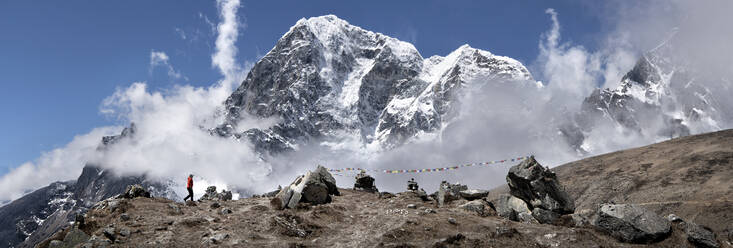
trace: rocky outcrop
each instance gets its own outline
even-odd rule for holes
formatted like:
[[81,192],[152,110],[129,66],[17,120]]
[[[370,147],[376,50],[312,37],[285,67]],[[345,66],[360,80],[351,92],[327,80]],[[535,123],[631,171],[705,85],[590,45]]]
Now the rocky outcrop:
[[232,193],[231,191],[223,190],[219,193],[217,191],[216,186],[210,186],[206,189],[205,193],[199,200],[223,201],[232,200]]
[[662,240],[668,236],[671,230],[669,221],[665,218],[661,217],[650,211],[638,206],[627,204],[602,204],[598,211],[598,215],[593,225],[601,230],[606,232],[617,239],[623,242],[636,243],[650,243]]
[[150,192],[145,189],[142,185],[138,184],[133,184],[135,185],[128,185],[125,190],[120,196],[120,198],[133,199],[131,198],[141,197],[145,197],[150,198],[151,196]]
[[574,212],[575,206],[574,201],[562,187],[559,182],[554,172],[538,163],[533,156],[512,167],[511,167],[506,178],[508,184],[512,195],[525,201],[531,209],[539,208],[561,214],[570,214]]
[[323,167],[319,165],[315,171],[309,171],[304,175],[298,176],[290,185],[285,187],[276,195],[271,199],[270,203],[274,209],[295,208],[299,202],[303,202],[313,204],[322,204],[331,202],[331,195],[338,195],[339,193],[335,186],[335,180],[329,172]]
[[355,180],[354,189],[357,190],[369,192],[374,193],[379,192],[375,184],[374,183],[375,179],[363,171],[361,172],[355,176]]

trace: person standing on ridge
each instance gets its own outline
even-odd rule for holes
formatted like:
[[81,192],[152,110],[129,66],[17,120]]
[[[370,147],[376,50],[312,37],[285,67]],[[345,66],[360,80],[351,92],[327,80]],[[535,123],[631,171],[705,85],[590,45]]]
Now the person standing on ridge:
[[193,176],[191,173],[187,179],[187,186],[188,196],[184,198],[184,203],[189,197],[193,202],[193,188],[192,190],[193,184]]

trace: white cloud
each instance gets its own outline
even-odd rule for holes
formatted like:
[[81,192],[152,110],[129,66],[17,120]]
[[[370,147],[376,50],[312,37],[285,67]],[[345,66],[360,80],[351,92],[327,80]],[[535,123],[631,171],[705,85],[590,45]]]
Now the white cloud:
[[596,78],[601,71],[601,63],[599,55],[588,52],[584,47],[560,43],[560,25],[558,20],[557,13],[554,9],[547,9],[546,13],[550,15],[552,28],[542,35],[542,39],[539,44],[540,52],[538,60],[540,75],[555,98],[571,99],[579,104],[595,87]]
[[187,38],[186,32],[180,28],[177,27],[173,29],[175,30],[175,31],[179,36],[182,40],[186,40]]
[[169,58],[167,54],[163,52],[159,51],[152,50],[150,54],[150,72],[152,73],[155,67],[159,66],[164,67],[167,71],[168,76],[174,79],[182,79],[188,82],[188,78],[181,73],[175,70],[169,62]]
[[238,38],[241,24],[238,20],[237,16],[237,12],[240,6],[240,0],[217,0],[217,6],[220,12],[219,16],[221,21],[217,26],[218,35],[215,42],[215,52],[212,56],[212,65],[217,68],[224,77],[222,83],[229,87],[236,87],[243,80],[245,75],[242,66],[236,62],[236,57],[238,50],[236,46],[236,42]]
[[[162,91],[150,91],[145,82],[136,82],[125,88],[120,88],[112,95],[106,98],[100,107],[100,113],[128,122],[135,122],[138,130],[133,140],[124,141],[102,153],[96,150],[102,136],[118,134],[122,127],[106,127],[98,128],[87,134],[79,136],[63,147],[44,154],[37,159],[14,168],[0,178],[0,185],[4,188],[0,194],[0,202],[16,199],[29,191],[59,180],[71,180],[77,178],[86,162],[95,162],[119,172],[137,174],[146,172],[157,178],[177,178],[192,173],[205,178],[206,182],[221,186],[225,181],[237,186],[237,181],[255,182],[263,175],[268,173],[269,167],[262,164],[251,151],[249,144],[209,135],[208,130],[221,122],[219,111],[235,84],[239,83],[251,63],[238,64],[236,60],[237,50],[235,46],[241,25],[236,16],[240,1],[217,1],[221,19],[217,29],[216,52],[212,57],[212,63],[222,74],[223,79],[210,87],[196,87],[185,85],[177,85]],[[150,70],[159,67],[165,68],[169,76],[176,79],[188,79],[170,65],[170,58],[165,52],[152,50],[150,54]],[[271,120],[263,122],[249,121],[244,124],[256,126],[271,125]],[[209,23],[208,17],[201,16]]]
[[76,179],[79,175],[86,161],[94,156],[97,147],[100,143],[102,137],[106,135],[111,135],[120,131],[121,127],[104,127],[97,128],[86,134],[74,137],[72,141],[61,148],[58,148],[48,152],[44,152],[40,157],[33,161],[27,162],[11,170],[0,178],[0,186],[3,190],[0,191],[0,202],[16,199],[28,192],[47,185],[52,182],[57,181],[64,181]]

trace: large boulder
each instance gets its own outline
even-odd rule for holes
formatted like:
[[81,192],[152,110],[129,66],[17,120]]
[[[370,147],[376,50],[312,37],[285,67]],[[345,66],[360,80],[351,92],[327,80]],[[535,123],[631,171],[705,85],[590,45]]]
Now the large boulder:
[[548,168],[541,166],[533,156],[510,168],[506,178],[511,194],[525,201],[529,205],[530,209],[536,208],[540,208],[562,214],[570,214],[574,212],[575,206],[574,201],[562,187],[557,179],[556,175]]
[[[339,193],[335,186],[335,180],[329,172],[324,168],[320,166],[313,172],[309,171],[304,175],[298,176],[290,185],[283,188],[272,198],[270,202],[274,209],[294,208],[300,202],[304,202],[312,204],[322,204],[331,202],[331,195],[335,195]],[[332,189],[329,185],[333,185]]]
[[445,181],[442,181],[436,194],[437,199],[439,208],[445,204],[450,202],[461,198],[460,192],[468,189],[466,185],[456,184],[451,184]]
[[610,235],[623,242],[634,243],[650,243],[662,240],[668,236],[671,230],[669,220],[659,216],[652,212],[638,206],[627,204],[604,204],[599,208],[597,217],[593,224],[594,226],[610,234]]
[[491,202],[495,208],[498,215],[509,220],[518,221],[520,212],[524,218],[525,214],[532,218],[532,213],[524,201],[511,195],[503,194]]
[[355,179],[354,190],[364,191],[374,193],[378,192],[378,190],[374,183],[375,179],[363,171],[360,172],[360,173],[356,175]]

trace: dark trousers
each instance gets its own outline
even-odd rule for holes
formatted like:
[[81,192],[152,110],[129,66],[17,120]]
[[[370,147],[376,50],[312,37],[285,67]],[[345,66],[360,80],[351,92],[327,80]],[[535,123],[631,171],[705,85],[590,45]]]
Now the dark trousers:
[[186,199],[190,198],[192,202],[193,200],[193,192],[192,188],[187,188],[189,195],[183,199],[185,200],[183,201],[186,201]]

